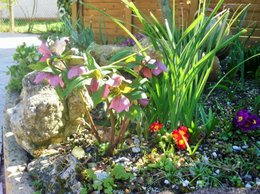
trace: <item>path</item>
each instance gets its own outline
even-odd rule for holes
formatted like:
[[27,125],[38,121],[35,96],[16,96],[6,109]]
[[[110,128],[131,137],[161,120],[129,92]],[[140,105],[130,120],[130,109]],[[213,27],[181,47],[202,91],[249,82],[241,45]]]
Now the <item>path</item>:
[[38,40],[37,35],[28,34],[6,33],[0,33],[0,122],[0,174],[0,194],[4,193],[3,192],[3,187],[4,187],[2,183],[3,177],[3,173],[2,154],[3,156],[2,149],[2,115],[4,104],[5,88],[8,82],[9,78],[9,77],[6,73],[8,69],[8,67],[14,64],[12,57],[15,52],[17,46],[21,45],[24,41],[27,45],[39,45],[40,41]]

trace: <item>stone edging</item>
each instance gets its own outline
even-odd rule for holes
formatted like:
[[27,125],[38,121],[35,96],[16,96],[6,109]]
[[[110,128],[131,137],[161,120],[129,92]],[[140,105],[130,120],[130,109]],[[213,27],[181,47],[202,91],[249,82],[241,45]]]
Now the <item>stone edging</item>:
[[4,162],[5,180],[6,194],[33,194],[34,190],[32,185],[32,181],[27,171],[27,166],[28,160],[27,153],[17,144],[14,136],[9,126],[9,117],[7,109],[14,106],[19,94],[15,93],[7,92],[5,96],[5,104],[4,108],[2,121],[3,129],[3,142],[4,150],[3,148],[4,156]]

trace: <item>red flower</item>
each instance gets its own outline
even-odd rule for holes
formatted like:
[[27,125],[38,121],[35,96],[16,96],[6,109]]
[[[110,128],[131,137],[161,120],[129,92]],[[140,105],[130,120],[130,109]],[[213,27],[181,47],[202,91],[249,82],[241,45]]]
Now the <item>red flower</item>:
[[151,124],[149,128],[151,132],[156,132],[160,130],[163,126],[163,124],[158,121],[155,121],[155,122]]
[[178,127],[179,128],[173,130],[172,135],[172,137],[176,144],[179,149],[182,150],[186,148],[185,139],[188,143],[189,134],[188,133],[188,128],[184,126],[182,126]]

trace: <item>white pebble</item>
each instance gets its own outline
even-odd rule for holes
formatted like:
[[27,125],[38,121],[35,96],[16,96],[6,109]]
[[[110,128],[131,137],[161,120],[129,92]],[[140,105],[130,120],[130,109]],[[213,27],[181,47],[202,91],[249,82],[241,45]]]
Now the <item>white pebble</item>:
[[215,152],[213,152],[212,155],[214,158],[217,158],[217,153]]
[[182,183],[183,187],[187,187],[188,186],[190,182],[188,180],[184,180]]
[[132,150],[133,153],[138,153],[142,150],[138,147],[133,147]]
[[241,147],[237,146],[232,146],[233,150],[236,151],[241,151],[242,150]]
[[252,188],[251,184],[249,183],[248,182],[245,186],[245,188]]
[[218,169],[214,172],[217,174],[221,173],[220,172],[220,170]]
[[167,185],[168,185],[170,184],[169,180],[165,179],[167,180],[164,180],[164,184]]
[[140,140],[137,138],[134,139],[134,144],[137,145],[141,144],[140,143]]
[[256,178],[256,185],[259,186],[260,186],[260,179],[258,178]]

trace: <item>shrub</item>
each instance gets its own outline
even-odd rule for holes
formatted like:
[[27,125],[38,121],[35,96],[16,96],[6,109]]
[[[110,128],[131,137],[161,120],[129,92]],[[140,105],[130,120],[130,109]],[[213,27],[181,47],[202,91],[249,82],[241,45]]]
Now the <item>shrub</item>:
[[24,42],[22,45],[18,46],[14,55],[13,56],[13,60],[18,64],[10,66],[8,69],[7,74],[10,75],[10,80],[6,88],[11,91],[21,91],[22,87],[22,80],[25,75],[32,71],[32,70],[27,66],[33,63],[37,63],[40,58],[40,54],[38,52],[36,47],[34,46],[27,46]]

